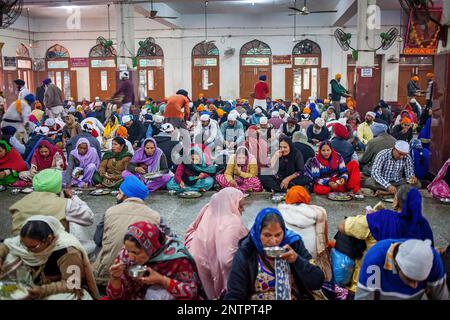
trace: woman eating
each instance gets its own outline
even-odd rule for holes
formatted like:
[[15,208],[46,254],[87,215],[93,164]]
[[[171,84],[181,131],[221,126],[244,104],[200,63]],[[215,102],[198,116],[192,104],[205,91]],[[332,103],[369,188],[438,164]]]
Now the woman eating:
[[[376,242],[387,239],[430,239],[433,244],[434,239],[432,230],[427,220],[423,215],[422,210],[422,197],[419,191],[410,185],[404,185],[399,187],[392,204],[393,210],[382,209],[378,211],[345,218],[338,226],[339,231],[349,236],[365,241],[367,248],[364,253],[365,254]],[[356,263],[352,283],[352,290],[356,292],[356,285],[358,280],[361,263],[364,256],[354,262]]]
[[326,195],[332,192],[343,192],[350,191],[356,194],[361,194],[360,187],[360,173],[357,161],[350,161],[346,167],[343,157],[333,149],[329,141],[324,141],[319,145],[319,149],[315,158],[311,158],[307,163],[305,167],[305,173],[313,182],[313,192],[319,195]]
[[23,160],[19,153],[13,148],[4,140],[0,140],[0,188],[4,188],[5,186],[12,185],[18,181],[19,177],[19,173],[27,170],[26,164]]
[[[226,300],[295,300],[312,299],[311,291],[320,289],[324,280],[324,275],[320,268],[308,262],[313,258],[306,249],[299,235],[287,229],[281,213],[275,208],[267,208],[259,212],[249,235],[240,241],[238,250],[235,255],[227,286]],[[269,257],[264,249],[275,246],[282,247],[287,251],[276,259]]]
[[216,180],[219,184],[221,188],[233,187],[245,192],[260,192],[263,190],[261,182],[258,177],[258,167],[256,158],[252,155],[246,147],[242,146],[237,148],[236,153],[229,158],[226,168],[225,173],[216,176]]
[[209,203],[204,206],[195,220],[189,227],[185,236],[185,245],[195,259],[201,281],[208,299],[216,300],[221,298],[226,290],[228,278],[233,260],[234,255],[238,248],[238,242],[248,234],[248,230],[245,228],[241,217],[244,210],[244,194],[237,189],[228,187],[213,195]]
[[54,168],[54,169],[65,170],[66,168],[66,160],[62,150],[46,140],[41,140],[38,145],[34,152],[30,162],[31,167],[29,171],[24,171],[19,173],[20,179],[29,182],[31,182],[34,176],[39,172],[45,169]]
[[112,142],[111,150],[105,153],[102,158],[99,169],[94,175],[93,180],[97,187],[102,187],[115,188],[119,187],[123,180],[122,173],[126,168],[131,159],[132,155],[129,153],[124,139],[119,137],[115,137]]
[[[156,141],[152,138],[147,138],[140,149],[136,151],[127,167],[127,170],[123,172],[122,176],[125,177],[133,174],[146,184],[148,189],[152,192],[162,188],[166,186],[167,182],[171,179],[172,175],[169,170],[166,156],[160,148],[158,148]],[[153,179],[148,179],[144,176],[147,174],[158,173],[161,172],[163,176]]]
[[69,154],[68,165],[65,174],[65,183],[68,188],[75,186],[81,188],[86,188],[93,185],[92,179],[94,174],[98,168],[100,163],[99,157],[95,148],[91,147],[90,142],[85,138],[80,138],[77,143],[75,149]]
[[[182,243],[176,239],[168,237],[156,226],[148,222],[142,221],[130,225],[124,239],[124,247],[119,253],[114,263],[110,269],[110,278],[107,288],[108,298],[112,300],[197,300],[201,289],[201,285],[194,260]],[[147,268],[146,275],[136,278],[131,277],[127,269],[136,265],[141,265]]]
[[200,147],[196,146],[191,148],[190,153],[189,163],[180,163],[177,168],[175,175],[167,184],[167,189],[177,191],[175,192],[196,191],[204,192],[211,189],[214,184],[214,179],[210,176],[215,174],[216,170],[215,165],[208,165],[206,159],[205,154]]
[[[13,263],[20,261],[22,265],[22,270],[26,271],[22,280],[32,287],[28,289],[28,298],[33,299],[64,300],[91,300],[98,297],[98,291],[88,257],[80,242],[72,235],[66,232],[63,226],[55,217],[36,215],[26,220],[18,236],[6,239],[0,246],[0,268]],[[77,270],[80,282],[79,288],[73,288],[73,270]]]
[[304,163],[302,153],[294,147],[290,138],[286,137],[280,137],[279,150],[272,156],[271,163],[271,169],[274,174],[272,175],[260,175],[260,179],[265,189],[269,190],[273,193],[287,192],[287,189],[295,185],[307,185],[310,183],[309,178],[303,174],[304,168]]

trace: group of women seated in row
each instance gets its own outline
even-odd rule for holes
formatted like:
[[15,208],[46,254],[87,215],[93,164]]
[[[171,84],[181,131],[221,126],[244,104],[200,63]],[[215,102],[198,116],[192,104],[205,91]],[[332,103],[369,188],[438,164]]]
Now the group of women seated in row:
[[[166,155],[158,146],[155,138],[147,138],[133,156],[129,151],[124,138],[119,137],[112,138],[111,149],[100,158],[97,151],[86,138],[81,138],[77,141],[76,146],[68,155],[68,162],[61,149],[44,139],[39,142],[31,158],[29,169],[26,164],[6,142],[0,144],[0,168],[5,169],[0,174],[0,184],[7,185],[30,183],[36,173],[49,168],[65,169],[64,180],[67,188],[74,186],[82,188],[95,186],[100,187],[117,188],[126,176],[135,175],[146,184],[150,191],[167,188],[168,190],[183,191],[206,191],[212,189],[216,182],[219,188],[233,187],[245,192],[259,192],[265,189],[272,192],[285,192],[294,185],[306,186],[318,194],[327,194],[333,191],[341,192],[348,191],[356,193],[360,192],[360,175],[357,161],[351,161],[346,165],[341,155],[334,150],[328,141],[322,142],[315,157],[311,158],[305,163],[302,153],[295,147],[290,138],[286,137],[280,138],[279,149],[274,154],[266,166],[259,164],[256,157],[244,146],[238,147],[234,154],[230,155],[226,164],[221,167],[212,163],[210,152],[203,145],[192,145],[189,154],[172,172]],[[147,178],[149,173],[162,173],[158,178]]]
[[[327,233],[327,215],[324,208],[310,204],[310,196],[307,190],[299,185],[288,190],[285,204],[281,204],[277,208],[265,208],[258,213],[249,231],[241,221],[245,210],[245,197],[242,191],[228,187],[213,195],[186,231],[183,241],[175,235],[165,233],[162,228],[148,220],[139,221],[122,227],[126,229],[122,247],[109,268],[109,279],[103,299],[150,300],[178,300],[215,299],[238,300],[299,300],[323,298],[321,289],[325,281],[332,281]],[[24,281],[34,285],[29,291],[29,297],[36,299],[100,299],[92,268],[85,251],[76,238],[65,231],[63,225],[54,217],[37,215],[26,220],[18,236],[6,239],[0,246],[0,268],[18,261],[22,262]],[[404,186],[398,190],[394,203],[395,211],[383,210],[354,217],[349,217],[338,227],[341,232],[367,241],[369,248],[377,242],[387,239],[433,239],[431,228],[422,214],[421,195],[414,187]],[[284,247],[285,253],[275,259],[268,255],[265,247]],[[80,271],[80,285],[76,287],[67,284],[75,267]],[[143,276],[134,277],[130,272],[130,267],[143,266],[147,269]],[[438,298],[449,297],[444,283],[440,283]],[[357,280],[359,269],[354,273]],[[421,288],[413,288],[416,292]]]

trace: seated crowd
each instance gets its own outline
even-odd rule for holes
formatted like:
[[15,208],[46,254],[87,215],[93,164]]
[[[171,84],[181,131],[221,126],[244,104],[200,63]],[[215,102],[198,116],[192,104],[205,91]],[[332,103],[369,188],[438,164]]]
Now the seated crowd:
[[[131,106],[127,115],[117,105],[96,99],[91,103],[85,99],[78,107],[72,100],[66,101],[60,117],[56,117],[30,95],[9,105],[7,114],[21,113],[23,124],[2,122],[0,146],[0,188],[30,188],[34,190],[9,208],[12,218],[12,237],[0,243],[0,275],[4,267],[17,260],[21,260],[24,276],[30,285],[29,296],[36,299],[81,299],[194,300],[199,299],[268,300],[341,299],[343,295],[357,299],[422,299],[425,295],[430,299],[450,299],[444,263],[434,244],[433,233],[422,211],[422,195],[418,190],[428,175],[431,109],[423,109],[413,100],[396,116],[383,100],[361,119],[351,98],[337,110],[331,101],[311,98],[306,102],[268,101],[264,106],[252,106],[244,99],[226,101],[201,97],[191,103],[185,90],[179,90],[176,95],[157,101],[149,100],[140,108]],[[340,239],[330,251],[326,209],[312,204],[310,194],[348,193],[354,196],[363,196],[362,187],[371,188],[376,196],[394,196],[393,210],[374,208],[363,214],[347,218],[338,225],[339,235],[364,243],[364,249],[353,259],[354,269],[348,282],[341,285],[333,275],[332,253],[341,247]],[[183,238],[173,233],[160,214],[144,204],[148,194],[157,190],[167,190],[171,193],[217,191],[188,228]],[[87,204],[74,193],[74,189],[113,188],[117,193],[117,204],[107,210],[92,240],[87,229],[94,224],[94,214]],[[282,193],[285,203],[259,211],[250,231],[242,223],[246,195],[264,190],[275,196]],[[450,198],[450,158],[427,189],[437,198]],[[77,266],[81,272],[80,287],[68,286],[69,266]],[[380,282],[372,285],[369,270],[374,264],[380,268]],[[276,259],[267,248],[282,247],[283,252]],[[135,277],[129,269],[144,265],[143,273]],[[47,78],[43,84],[52,85]]]

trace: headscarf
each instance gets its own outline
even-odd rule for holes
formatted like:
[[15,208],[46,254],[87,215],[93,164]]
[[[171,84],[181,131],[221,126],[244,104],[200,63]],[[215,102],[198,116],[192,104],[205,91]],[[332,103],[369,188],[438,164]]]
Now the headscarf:
[[238,248],[238,241],[249,233],[243,224],[239,210],[239,202],[245,197],[240,190],[229,187],[221,190],[212,196],[208,204],[203,207],[193,223],[189,227],[185,235],[185,245],[194,257],[197,264],[202,264],[208,271],[208,273],[214,275],[214,279],[199,270],[200,278],[209,299],[218,299],[223,290],[227,288],[227,282],[231,267],[234,255]]
[[[185,258],[195,264],[194,260],[184,245],[179,240],[166,236],[157,226],[146,221],[140,221],[130,225],[126,234],[126,236],[131,236],[138,242],[141,247],[149,257],[148,263],[165,262],[176,259]],[[163,238],[162,242],[160,242],[160,238]]]
[[[88,165],[92,163],[93,164],[98,168],[100,161],[98,154],[95,148],[91,147],[89,140],[85,138],[80,138],[77,142],[74,150],[72,150],[70,154],[74,156],[80,163],[80,167],[84,168],[88,166]],[[86,154],[82,155],[79,154],[78,150],[78,146],[82,144],[86,144],[87,146],[87,150]]]
[[[38,146],[35,150],[31,159],[31,163],[36,165],[38,171],[45,169],[51,168],[53,163],[54,156],[58,153],[59,153],[62,158],[64,165],[64,170],[66,167],[66,160],[64,155],[61,149],[60,149],[46,140],[41,140]],[[49,154],[47,158],[43,158],[39,151],[41,147],[45,147],[49,150]]]
[[[316,157],[319,162],[324,166],[329,168],[330,170],[334,170],[338,168],[339,164],[339,160],[337,152],[333,149],[329,141],[324,141],[319,144],[319,146],[318,151]],[[328,145],[329,146],[331,150],[331,154],[329,159],[324,159],[321,153],[321,150],[324,145]]]
[[9,169],[18,172],[26,171],[27,170],[27,166],[18,152],[18,151],[11,147],[6,141],[2,140],[0,140],[0,145],[1,145],[5,148],[6,152],[5,156],[1,158],[0,159],[0,169]]
[[259,212],[252,227],[250,231],[250,236],[252,241],[255,246],[258,253],[260,254],[264,254],[264,249],[261,240],[262,223],[265,217],[270,214],[276,214],[281,218],[282,222],[281,228],[283,229],[284,233],[284,237],[282,241],[279,246],[283,247],[285,245],[289,245],[296,241],[301,240],[301,236],[288,229],[287,230],[285,225],[284,220],[281,214],[278,209],[272,208],[265,208]]
[[31,115],[34,115],[35,119],[36,117],[37,122],[41,122],[42,118],[44,114],[44,111],[43,111],[39,109],[34,109],[31,113]]
[[[152,138],[148,138],[144,140],[144,141],[141,148],[136,151],[132,158],[130,162],[134,164],[144,164],[148,167],[147,172],[151,173],[156,171],[159,167],[161,155],[163,154],[163,152],[159,147],[158,149],[157,142]],[[147,155],[145,151],[145,147],[147,143],[147,142],[151,141],[154,144],[155,148],[154,154],[150,156]]]
[[89,293],[90,293],[93,298],[97,298],[99,294],[98,289],[93,274],[91,265],[87,254],[84,248],[79,241],[72,235],[66,232],[63,226],[59,220],[52,216],[35,215],[35,216],[28,218],[23,225],[31,221],[38,221],[45,222],[51,229],[55,238],[53,242],[43,251],[38,253],[30,252],[27,248],[22,245],[20,236],[6,239],[4,243],[9,250],[9,254],[15,257],[19,257],[27,266],[36,267],[43,267],[54,252],[71,247],[75,248],[82,254],[83,266]]
[[36,192],[48,192],[56,194],[60,193],[62,189],[62,172],[57,169],[44,169],[36,174],[33,178],[33,187]]
[[286,204],[299,204],[301,203],[310,204],[311,199],[310,195],[306,189],[304,187],[300,186],[292,186],[288,191],[286,197]]
[[118,161],[126,157],[132,157],[131,153],[129,153],[128,148],[124,139],[120,137],[117,137],[112,140],[115,141],[120,145],[124,147],[123,148],[122,151],[118,154],[115,153],[111,150],[108,151],[103,155],[102,160],[116,159]]
[[113,117],[112,120],[114,120],[114,124],[112,127],[110,123],[111,118],[108,122],[104,129],[103,136],[108,139],[113,137],[113,135],[115,131],[119,126],[119,122],[117,117],[115,116],[111,116]]
[[381,210],[367,215],[368,226],[373,237],[378,241],[386,239],[400,239],[404,238],[409,239],[429,239],[434,243],[432,231],[428,222],[422,214],[422,197],[420,193],[416,188],[413,188],[408,192],[406,200],[400,213],[389,210]]

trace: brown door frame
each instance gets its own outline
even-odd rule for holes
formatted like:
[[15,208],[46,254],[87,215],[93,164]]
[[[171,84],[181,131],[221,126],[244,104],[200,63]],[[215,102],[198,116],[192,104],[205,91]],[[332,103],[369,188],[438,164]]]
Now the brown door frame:
[[[250,101],[250,104],[254,104],[253,103],[254,98],[250,97],[249,94],[253,92],[253,86],[250,92],[243,92],[243,78],[244,70],[253,70],[255,77],[253,83],[254,85],[258,81],[258,77],[261,72],[259,72],[259,69],[268,69],[269,71],[268,73],[264,72],[267,77],[267,82],[269,89],[268,96],[271,96],[272,90],[272,75],[273,69],[272,67],[273,63],[272,59],[272,55],[240,55],[239,60],[240,58],[240,73],[239,71],[240,77],[240,98],[244,98]],[[266,58],[269,57],[269,65],[259,66],[243,66],[243,58],[250,57],[258,58],[262,57]]]
[[[115,67],[108,67],[92,68],[92,60],[114,60],[115,62],[115,57],[89,57],[89,73],[90,93],[91,101],[93,101],[97,95],[100,99],[105,100],[109,99],[115,92],[117,83],[116,80],[117,63]],[[108,73],[108,91],[101,91],[100,88],[101,84],[100,73],[102,71],[107,71]],[[92,76],[95,74],[97,82],[93,84],[94,77]],[[111,75],[109,72],[113,72]],[[112,83],[109,81],[112,80]],[[98,77],[97,73],[98,71]]]
[[[162,92],[161,96],[154,96],[148,88],[148,85],[146,85],[146,97],[150,97],[154,99],[155,100],[160,100],[164,98],[165,96],[165,83],[164,56],[149,56],[147,57],[139,57],[138,60],[137,72],[138,82],[139,86],[140,84],[140,71],[143,70],[154,70],[154,75],[158,72],[162,72],[163,79],[162,84],[157,84],[159,85],[157,86],[162,88]],[[152,60],[156,60],[161,59],[162,61],[162,66],[160,67],[141,67],[139,63],[141,59]],[[146,71],[146,78],[148,82],[148,74]],[[136,100],[140,100],[140,96],[138,95],[139,99]],[[156,81],[155,83],[155,89],[156,87]]]
[[[216,98],[220,96],[220,55],[191,55],[191,80],[192,96],[192,100],[196,100],[196,99],[200,93],[204,93],[205,97],[212,98]],[[200,71],[206,69],[210,72],[214,74],[215,72],[215,77],[217,77],[217,84],[214,84],[214,88],[206,90],[200,89],[202,88],[201,77],[200,78],[200,83],[196,83],[195,74]],[[195,66],[194,61],[196,59],[206,59],[214,58],[218,61],[216,66]],[[210,90],[212,91],[210,94]],[[213,89],[217,88],[216,90]]]
[[[65,92],[64,85],[64,73],[65,71],[69,72],[70,82],[71,93],[71,97],[74,97],[75,100],[76,98],[73,94],[72,90],[73,84],[73,82],[71,70],[71,65],[70,58],[61,58],[47,59],[46,57],[45,62],[45,71],[46,75],[44,79],[48,77],[50,72],[61,72],[62,78],[62,88],[60,88],[62,92],[64,100],[65,99],[69,98],[67,97]],[[67,61],[68,63],[68,68],[48,68],[48,62],[50,61]],[[54,84],[56,85],[56,78]]]
[[[302,87],[304,82],[303,79],[304,74],[303,70],[306,69],[317,69],[317,92],[319,96],[321,91],[320,84],[320,71],[322,67],[321,63],[322,61],[321,54],[294,54],[292,57],[292,72],[294,76],[295,69],[296,70],[297,69],[301,70],[302,85]],[[300,66],[295,64],[295,58],[298,58],[296,57],[308,58],[312,57],[316,57],[320,59],[319,60],[318,64],[314,65],[304,65]],[[292,93],[291,95],[293,100],[294,99],[293,76],[292,77],[292,83],[290,84]],[[310,72],[310,88],[308,91],[312,92],[312,72]],[[301,101],[307,101],[310,95],[304,97],[302,92],[302,94],[300,98]],[[303,93],[303,88],[302,91]]]
[[[29,91],[33,93],[34,91],[35,93],[34,75],[33,68],[33,62],[31,58],[25,57],[16,57],[16,61],[17,67],[18,77],[21,78],[21,73],[26,72],[27,72],[29,76],[28,83],[26,84]],[[19,58],[21,60],[29,61],[30,63],[31,68],[19,68],[18,66],[18,62]]]

